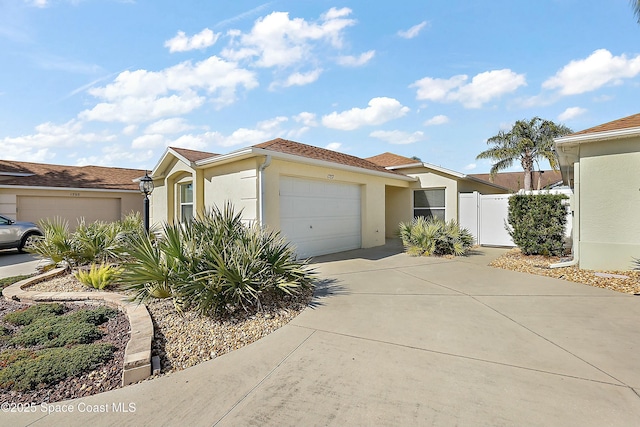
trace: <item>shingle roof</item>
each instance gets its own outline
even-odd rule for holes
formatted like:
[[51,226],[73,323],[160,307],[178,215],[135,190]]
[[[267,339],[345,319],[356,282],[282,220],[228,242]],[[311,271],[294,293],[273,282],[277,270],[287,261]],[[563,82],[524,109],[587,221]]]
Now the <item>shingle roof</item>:
[[[472,177],[504,187],[512,191],[516,192],[524,188],[524,172],[503,172],[495,174],[492,181],[490,174],[468,174],[467,176]],[[544,188],[548,186],[562,181],[562,177],[559,171],[548,170],[543,172],[541,180],[541,188]],[[537,189],[539,172],[533,171],[532,188]]]
[[640,114],[635,114],[630,116],[599,125],[591,128],[576,132],[568,136],[596,133],[609,131],[613,131],[630,128],[640,127]]
[[409,158],[392,153],[386,152],[372,157],[365,158],[369,161],[383,167],[399,166],[418,163],[421,163],[421,161]]
[[39,187],[81,188],[92,189],[133,190],[138,190],[138,184],[132,180],[144,176],[145,170],[92,166],[80,167],[0,160],[0,174],[6,175],[13,174],[34,174],[30,176],[24,176],[14,177],[6,176],[0,183],[2,185],[30,186]]
[[254,147],[313,159],[322,160],[349,166],[357,167],[374,171],[402,175],[388,170],[383,167],[364,159],[330,150],[304,144],[279,138],[252,146]]
[[207,152],[200,151],[174,147],[168,147],[170,148],[190,161],[193,162],[204,159],[213,157],[218,155],[218,154]]

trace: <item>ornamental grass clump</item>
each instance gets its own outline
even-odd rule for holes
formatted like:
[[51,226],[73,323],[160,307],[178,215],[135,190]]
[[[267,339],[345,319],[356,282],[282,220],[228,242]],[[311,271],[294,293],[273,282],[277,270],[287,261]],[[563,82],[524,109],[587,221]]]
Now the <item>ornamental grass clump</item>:
[[461,256],[465,255],[473,245],[474,239],[471,233],[466,228],[461,228],[455,220],[446,221],[436,218],[415,217],[412,221],[399,224],[400,236],[407,253],[412,256],[430,256],[434,255],[439,256],[448,255]]
[[104,263],[99,266],[95,264],[92,264],[89,270],[83,269],[78,269],[74,275],[81,283],[87,286],[98,290],[102,290],[114,283],[121,271],[121,269],[119,268]]
[[192,309],[202,315],[227,314],[237,309],[260,307],[262,298],[269,294],[281,295],[296,293],[312,286],[313,275],[305,260],[297,260],[292,248],[279,233],[264,229],[255,224],[244,224],[240,213],[235,213],[232,204],[226,203],[223,209],[215,208],[185,224],[165,224],[158,237],[142,235],[133,237],[129,245],[131,258],[123,266],[123,272],[119,279],[124,288],[135,292],[134,300],[146,301],[152,298],[172,298],[178,310]]

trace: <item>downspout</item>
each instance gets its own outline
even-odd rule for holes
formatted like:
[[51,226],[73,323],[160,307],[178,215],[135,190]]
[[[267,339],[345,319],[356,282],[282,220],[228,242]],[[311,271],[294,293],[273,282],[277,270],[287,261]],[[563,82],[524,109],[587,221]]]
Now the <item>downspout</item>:
[[272,158],[271,155],[266,155],[265,161],[259,166],[258,182],[259,192],[259,208],[258,206],[259,223],[261,227],[264,227],[265,206],[264,205],[264,170],[270,166]]
[[574,162],[574,185],[573,204],[572,231],[572,245],[573,259],[569,261],[552,264],[548,268],[558,268],[575,266],[579,264],[580,244],[580,177],[580,162]]

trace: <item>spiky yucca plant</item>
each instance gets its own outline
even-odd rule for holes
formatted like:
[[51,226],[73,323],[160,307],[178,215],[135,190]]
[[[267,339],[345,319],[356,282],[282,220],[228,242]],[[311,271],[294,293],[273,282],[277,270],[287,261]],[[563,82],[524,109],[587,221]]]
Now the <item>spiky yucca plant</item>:
[[451,220],[447,222],[437,218],[432,218],[416,217],[411,221],[399,224],[399,233],[408,254],[412,256],[450,255],[461,256],[466,254],[473,244],[473,237],[469,231],[459,226],[455,220]]

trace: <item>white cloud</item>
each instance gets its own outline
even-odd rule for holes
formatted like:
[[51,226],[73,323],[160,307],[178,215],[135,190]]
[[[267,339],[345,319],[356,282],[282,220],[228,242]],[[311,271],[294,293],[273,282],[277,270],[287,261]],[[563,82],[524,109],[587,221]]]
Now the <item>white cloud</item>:
[[429,126],[440,125],[448,123],[450,121],[448,117],[445,115],[437,115],[427,120],[423,123],[425,126]]
[[358,56],[342,56],[338,57],[337,62],[340,65],[348,67],[358,67],[364,65],[370,61],[375,55],[375,50],[371,50],[366,52],[365,52]]
[[409,86],[417,88],[417,100],[429,100],[437,102],[451,102],[458,101],[466,108],[480,108],[484,104],[505,94],[513,92],[521,86],[526,85],[526,80],[523,74],[518,74],[509,69],[503,69],[480,73],[473,77],[469,83],[467,75],[458,75],[445,79],[426,77],[415,82]]
[[111,145],[103,148],[100,155],[81,157],[76,159],[76,165],[79,166],[91,165],[102,166],[109,166],[121,164],[125,162],[134,163],[144,163],[154,159],[157,154],[152,150],[148,149],[145,151],[132,151],[129,147],[118,145]]
[[216,43],[220,35],[215,33],[207,27],[205,29],[189,38],[183,31],[178,31],[177,35],[171,39],[167,40],[163,45],[168,48],[171,53],[178,52],[182,52],[199,49],[203,49]]
[[379,130],[370,133],[370,136],[378,139],[382,140],[391,144],[396,144],[401,145],[414,143],[424,139],[424,135],[422,131],[418,131],[411,133],[397,130],[389,131],[385,131]]
[[323,70],[321,69],[315,69],[315,70],[305,73],[296,72],[290,75],[284,82],[280,83],[275,82],[270,85],[270,89],[274,89],[279,86],[286,87],[297,86],[301,86],[309,84],[315,82],[320,76]]
[[287,12],[274,12],[256,21],[250,32],[243,33],[235,29],[227,34],[234,38],[228,47],[222,51],[222,55],[226,58],[233,61],[248,60],[254,61],[254,65],[260,67],[288,67],[302,62],[313,57],[314,47],[313,42],[327,42],[334,48],[342,48],[343,29],[355,24],[355,20],[345,18],[351,14],[351,10],[347,8],[339,9],[333,8],[321,16],[320,20],[312,22],[299,18],[290,19]]
[[127,125],[122,131],[123,134],[126,135],[131,135],[137,131],[138,127],[137,125]]
[[229,135],[225,135],[216,131],[199,134],[186,134],[173,141],[166,142],[166,145],[184,147],[182,148],[202,149],[211,145],[217,145],[223,147],[229,147],[239,145],[248,146],[267,141],[275,138],[285,133],[281,125],[289,120],[283,116],[279,116],[272,119],[262,121],[256,124],[255,128],[240,128],[236,130]]
[[467,165],[462,169],[469,171],[473,170],[477,168],[477,164],[475,163],[471,163]]
[[314,127],[318,125],[316,118],[316,114],[314,113],[307,112],[303,112],[292,117],[294,121],[301,123],[302,123],[306,126]]
[[333,142],[328,144],[325,146],[326,149],[334,151],[338,151],[341,148],[342,144],[342,143],[337,142]]
[[62,148],[85,147],[90,144],[100,144],[115,140],[117,136],[106,133],[83,132],[83,123],[76,120],[71,120],[66,123],[60,125],[49,122],[43,123],[35,127],[35,132],[31,134],[15,137],[8,137],[0,138],[0,145],[4,147],[3,158],[7,160],[22,160],[28,157],[31,161],[38,162],[54,159],[55,155],[50,150],[58,150]]
[[47,0],[25,0],[25,2],[27,5],[36,7],[40,8],[44,8],[48,6],[49,5],[49,1]]
[[131,146],[132,148],[137,149],[151,148],[162,147],[167,145],[167,140],[164,135],[158,134],[147,134],[138,137],[133,140]]
[[411,39],[417,37],[423,28],[424,29],[428,24],[427,20],[422,22],[412,27],[405,31],[402,30],[397,33],[400,37],[407,39]]
[[151,124],[145,129],[144,134],[173,134],[183,132],[189,130],[193,128],[193,126],[189,125],[184,118],[170,118],[157,121]]
[[569,108],[568,108],[558,116],[558,120],[561,121],[565,121],[570,120],[583,114],[587,112],[587,109],[579,107],[571,107]]
[[356,108],[338,113],[337,111],[322,117],[322,124],[328,128],[344,130],[353,130],[366,125],[379,125],[403,116],[411,110],[408,107],[404,106],[396,99],[384,97],[378,97],[370,100],[367,108]]
[[542,87],[546,89],[558,89],[562,95],[575,95],[595,90],[608,84],[621,84],[624,79],[632,78],[640,73],[640,54],[630,59],[624,54],[615,57],[606,49],[595,50],[588,58],[572,61],[543,83]]
[[107,122],[116,121],[127,123],[135,123],[162,118],[168,116],[180,116],[202,106],[208,99],[220,107],[234,102],[236,98],[236,90],[241,87],[248,91],[258,86],[255,73],[239,67],[236,63],[228,62],[216,56],[212,56],[193,65],[189,60],[157,72],[144,70],[126,71],[119,74],[113,82],[105,86],[90,89],[89,93],[95,97],[104,101],[78,115],[81,119]]

